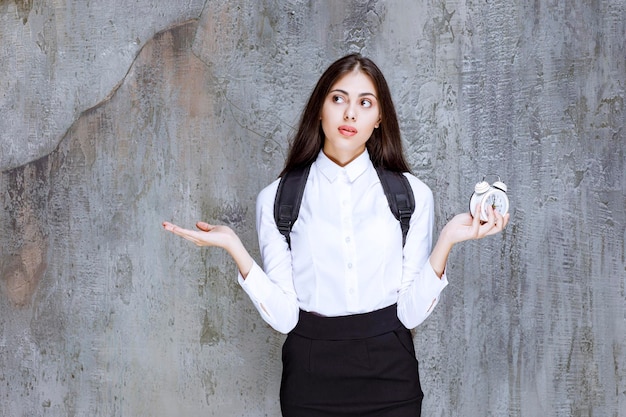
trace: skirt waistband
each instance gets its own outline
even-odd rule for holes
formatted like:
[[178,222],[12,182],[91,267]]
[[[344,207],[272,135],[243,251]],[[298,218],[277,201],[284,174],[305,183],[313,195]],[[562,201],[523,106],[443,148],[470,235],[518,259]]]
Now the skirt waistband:
[[296,326],[291,332],[310,339],[321,340],[350,340],[363,339],[378,336],[395,330],[404,326],[397,317],[397,304],[372,312],[334,317],[326,317],[300,310],[298,322]]

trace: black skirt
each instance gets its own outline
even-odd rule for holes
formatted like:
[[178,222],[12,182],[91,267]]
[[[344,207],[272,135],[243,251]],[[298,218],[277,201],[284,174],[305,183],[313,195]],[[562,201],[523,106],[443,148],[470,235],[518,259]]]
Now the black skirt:
[[419,417],[423,395],[419,379],[418,367],[411,334],[398,319],[396,304],[371,313],[337,317],[324,317],[301,311],[297,326],[288,336],[283,347],[283,372],[280,393],[283,417],[340,417],[344,416],[375,417]]

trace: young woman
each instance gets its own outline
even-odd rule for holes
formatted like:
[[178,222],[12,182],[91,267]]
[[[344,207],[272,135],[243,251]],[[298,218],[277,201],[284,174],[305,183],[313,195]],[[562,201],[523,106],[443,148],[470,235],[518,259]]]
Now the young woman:
[[[510,219],[490,209],[488,221],[483,223],[469,213],[459,214],[446,224],[432,249],[434,207],[431,189],[410,173],[404,157],[397,118],[388,86],[380,70],[372,61],[356,53],[339,59],[324,72],[307,103],[281,175],[295,168],[311,164],[298,217],[290,234],[290,245],[277,228],[274,218],[274,203],[279,179],[262,190],[257,199],[257,228],[264,269],[257,265],[234,232],[229,227],[198,222],[196,230],[188,230],[164,221],[164,228],[200,246],[218,246],[228,251],[239,268],[239,281],[266,322],[288,336],[283,347],[283,375],[281,385],[281,407],[284,417],[359,416],[415,417],[420,415],[422,394],[412,338],[409,330],[420,324],[432,312],[447,281],[445,267],[450,250],[455,243],[499,233]],[[399,223],[393,215],[376,171],[376,165],[404,174],[413,190],[415,205],[404,247]]]

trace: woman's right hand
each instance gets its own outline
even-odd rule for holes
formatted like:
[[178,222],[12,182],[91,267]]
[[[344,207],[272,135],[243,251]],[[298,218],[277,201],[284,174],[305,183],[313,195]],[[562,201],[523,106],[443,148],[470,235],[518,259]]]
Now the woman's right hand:
[[213,246],[225,249],[234,259],[243,278],[246,278],[253,265],[253,260],[234,231],[230,227],[222,225],[212,225],[205,222],[197,222],[196,227],[200,230],[194,230],[182,228],[166,221],[161,224],[165,230],[175,234],[199,246]]
[[205,222],[197,222],[196,226],[199,230],[186,229],[166,221],[163,224],[164,229],[173,233],[199,246],[214,246],[227,249],[237,238],[237,236],[232,229],[227,226],[219,225],[212,225]]

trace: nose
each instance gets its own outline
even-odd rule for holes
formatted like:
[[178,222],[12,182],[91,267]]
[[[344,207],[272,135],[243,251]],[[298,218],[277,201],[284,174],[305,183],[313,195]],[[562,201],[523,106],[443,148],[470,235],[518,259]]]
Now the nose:
[[350,107],[348,108],[347,108],[344,114],[344,120],[347,121],[356,121],[356,114],[354,110]]

